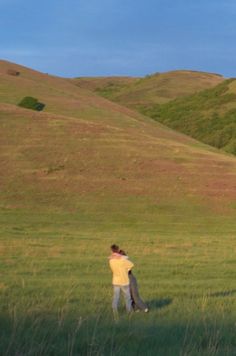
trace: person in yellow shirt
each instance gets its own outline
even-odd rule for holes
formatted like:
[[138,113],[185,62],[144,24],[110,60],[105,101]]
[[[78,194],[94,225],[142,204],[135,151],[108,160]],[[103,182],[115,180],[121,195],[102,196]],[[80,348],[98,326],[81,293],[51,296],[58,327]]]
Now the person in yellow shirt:
[[[128,274],[129,278],[129,284],[131,297],[132,303],[132,307],[134,311],[139,311],[141,310],[145,312],[145,313],[149,312],[148,306],[147,305],[141,298],[139,294],[138,284],[136,278],[132,272],[131,269]],[[129,259],[124,250],[119,250],[119,254],[122,255],[120,256],[126,259]]]
[[130,291],[129,282],[129,278],[128,274],[134,266],[132,262],[127,259],[121,257],[119,253],[119,248],[116,244],[111,246],[112,254],[109,259],[109,264],[113,274],[112,282],[114,295],[113,296],[112,307],[115,319],[119,318],[118,317],[118,308],[120,296],[120,291],[122,291],[125,301],[126,309],[129,314],[132,310],[132,305]]

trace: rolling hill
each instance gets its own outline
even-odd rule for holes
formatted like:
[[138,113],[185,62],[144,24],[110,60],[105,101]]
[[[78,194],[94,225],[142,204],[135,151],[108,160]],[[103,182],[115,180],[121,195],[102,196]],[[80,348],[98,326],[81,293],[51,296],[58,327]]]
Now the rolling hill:
[[[68,80],[50,76],[8,63],[2,62],[0,67],[1,79],[1,104],[2,142],[5,142],[2,159],[7,167],[1,178],[4,190],[12,196],[11,189],[16,190],[21,186],[26,188],[20,195],[29,207],[31,199],[38,200],[41,194],[46,198],[42,187],[47,187],[46,192],[57,200],[62,198],[57,194],[66,195],[72,206],[78,204],[76,195],[96,192],[103,195],[119,194],[129,196],[151,197],[149,199],[164,199],[183,196],[192,199],[214,200],[221,199],[228,203],[234,198],[234,188],[233,177],[235,166],[235,160],[203,146],[187,137],[167,129],[152,120],[100,97],[89,91],[76,87]],[[13,106],[25,95],[35,96],[46,104],[46,111],[39,113]],[[226,165],[230,173],[223,177],[227,181],[229,194],[220,188]],[[14,68],[20,71],[20,77],[14,77],[6,74],[6,68]],[[193,178],[196,185],[193,189]],[[11,157],[10,162],[6,157]],[[215,186],[219,186],[217,192]]]
[[170,127],[193,137],[203,142],[236,155],[236,79],[228,79],[215,87],[187,97],[177,99],[163,105],[153,105],[152,107],[148,106],[141,111],[147,115]]
[[188,71],[175,71],[166,73],[149,76],[145,78],[129,78],[82,78],[74,80],[79,87],[87,87],[91,90],[114,101],[118,102],[158,121],[174,129],[184,133],[198,140],[230,153],[236,154],[236,86],[234,78],[225,80],[219,75],[200,72]]
[[182,70],[183,71],[173,71],[165,73],[158,73],[153,75],[149,75],[143,78],[116,77],[100,78],[78,78],[73,80],[80,88],[87,88],[109,99],[131,108],[138,109],[156,104],[160,104],[165,103],[178,97],[189,95],[214,86],[222,82],[225,79],[220,75],[202,72]]
[[[46,111],[54,113],[65,114],[68,116],[82,116],[89,119],[103,114],[104,121],[108,115],[109,116],[110,111],[114,112],[117,115],[124,113],[124,117],[130,113],[128,109],[121,107],[99,97],[90,91],[77,88],[70,80],[62,78],[50,76],[15,64],[4,61],[0,61],[0,102],[17,105],[24,96],[36,96],[38,100],[46,103]],[[9,75],[8,70],[17,71],[21,74],[18,76]],[[133,113],[131,114],[135,116],[140,116]]]

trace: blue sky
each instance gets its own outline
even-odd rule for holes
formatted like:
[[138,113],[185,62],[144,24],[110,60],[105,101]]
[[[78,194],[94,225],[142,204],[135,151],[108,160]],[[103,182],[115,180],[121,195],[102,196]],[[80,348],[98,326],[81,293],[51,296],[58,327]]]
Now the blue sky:
[[141,76],[155,72],[161,72],[176,69],[192,69],[219,73],[229,77],[236,76],[236,48],[235,44],[236,34],[236,0],[77,0],[42,0],[38,2],[31,0],[0,0],[0,58],[16,62],[47,73],[70,77],[77,76],[122,75]]

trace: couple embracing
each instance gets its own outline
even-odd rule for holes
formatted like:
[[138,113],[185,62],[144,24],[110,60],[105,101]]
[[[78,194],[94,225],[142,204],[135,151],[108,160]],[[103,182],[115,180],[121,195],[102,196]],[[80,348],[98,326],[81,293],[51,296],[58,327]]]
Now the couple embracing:
[[149,312],[148,307],[139,296],[137,281],[131,270],[135,265],[130,261],[128,257],[123,250],[120,250],[118,246],[114,244],[111,247],[112,254],[109,258],[109,262],[113,275],[112,281],[114,294],[113,295],[112,307],[115,319],[119,318],[118,317],[118,307],[120,295],[121,290],[125,298],[126,309],[128,313],[135,311],[141,310],[145,312]]

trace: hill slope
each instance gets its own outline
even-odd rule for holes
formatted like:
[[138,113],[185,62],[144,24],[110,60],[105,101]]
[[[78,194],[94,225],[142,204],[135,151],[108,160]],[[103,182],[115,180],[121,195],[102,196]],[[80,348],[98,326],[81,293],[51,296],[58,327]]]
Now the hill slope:
[[5,168],[1,175],[2,193],[2,202],[10,200],[15,205],[32,207],[36,202],[45,201],[47,207],[64,205],[66,200],[71,207],[78,206],[81,196],[93,194],[112,196],[131,196],[148,197],[154,202],[157,198],[160,202],[178,199],[207,201],[214,207],[213,201],[223,200],[227,206],[235,197],[235,160],[231,158],[205,148],[188,138],[177,134],[150,122],[141,122],[134,119],[124,127],[116,123],[117,117],[110,118],[110,124],[103,120],[87,120],[46,113],[37,113],[5,104],[1,104],[1,142],[3,146],[1,153],[1,163]]
[[84,87],[94,91],[103,96],[109,99],[131,108],[137,109],[158,103],[164,103],[179,97],[189,95],[205,89],[213,87],[223,81],[223,77],[219,75],[210,73],[190,71],[172,71],[165,73],[159,73],[141,78],[117,78],[113,77],[109,78],[82,78],[74,79],[74,81],[80,88]]
[[[11,63],[4,61],[0,61],[0,102],[12,104],[18,104],[24,96],[34,96],[40,101],[46,104],[45,111],[74,117],[81,116],[88,119],[99,119],[100,115],[103,115],[103,120],[109,122],[109,116],[112,111],[114,115],[120,115],[120,123],[122,126],[122,118],[125,119],[126,115],[129,116],[131,111],[127,109],[99,97],[90,91],[76,87],[70,80],[62,78],[51,76]],[[17,76],[14,76],[7,74],[9,69],[19,71],[21,75]],[[133,116],[137,117],[141,116],[132,112]]]
[[119,92],[137,82],[141,80],[141,78],[137,77],[127,77],[111,76],[109,77],[81,77],[75,78],[71,80],[73,84],[74,84],[81,88],[87,89],[108,98],[110,98],[114,95],[115,96],[119,94]]
[[214,88],[203,91],[194,95],[183,98],[179,98],[164,105],[154,105],[151,107],[143,108],[142,112],[172,128],[187,134],[201,141],[231,153],[236,154],[236,79],[230,79],[223,82]]
[[170,127],[193,137],[203,142],[236,155],[236,87],[235,80],[226,80],[221,76],[207,73],[187,71],[176,71],[167,73],[153,75],[145,78],[132,78],[129,83],[127,78],[83,78],[76,80],[76,85],[82,87],[86,86],[91,90],[114,101],[121,103],[126,106],[133,108],[146,115]]
[[[197,199],[209,200],[212,204],[213,199],[221,199],[228,203],[234,198],[234,188],[235,160],[199,144],[185,136],[166,129],[150,119],[128,109],[106,100],[88,91],[76,87],[67,80],[46,75],[25,68],[2,62],[0,67],[2,89],[0,99],[5,104],[1,104],[2,143],[5,143],[1,158],[7,167],[1,178],[5,193],[9,193],[13,201],[11,190],[17,191],[21,185],[20,195],[28,206],[46,196],[43,187],[47,187],[46,192],[52,195],[52,206],[54,199],[57,206],[63,195],[69,200],[71,206],[77,206],[80,195],[99,194],[110,196],[121,195],[147,197],[153,200],[162,199]],[[15,103],[24,95],[32,95],[46,103],[46,112],[38,113],[8,104]],[[19,77],[8,76],[5,72],[9,66],[16,68],[21,72]],[[222,179],[228,187],[228,193],[221,189]],[[227,167],[228,174],[222,176]],[[8,163],[8,157],[13,158]]]

